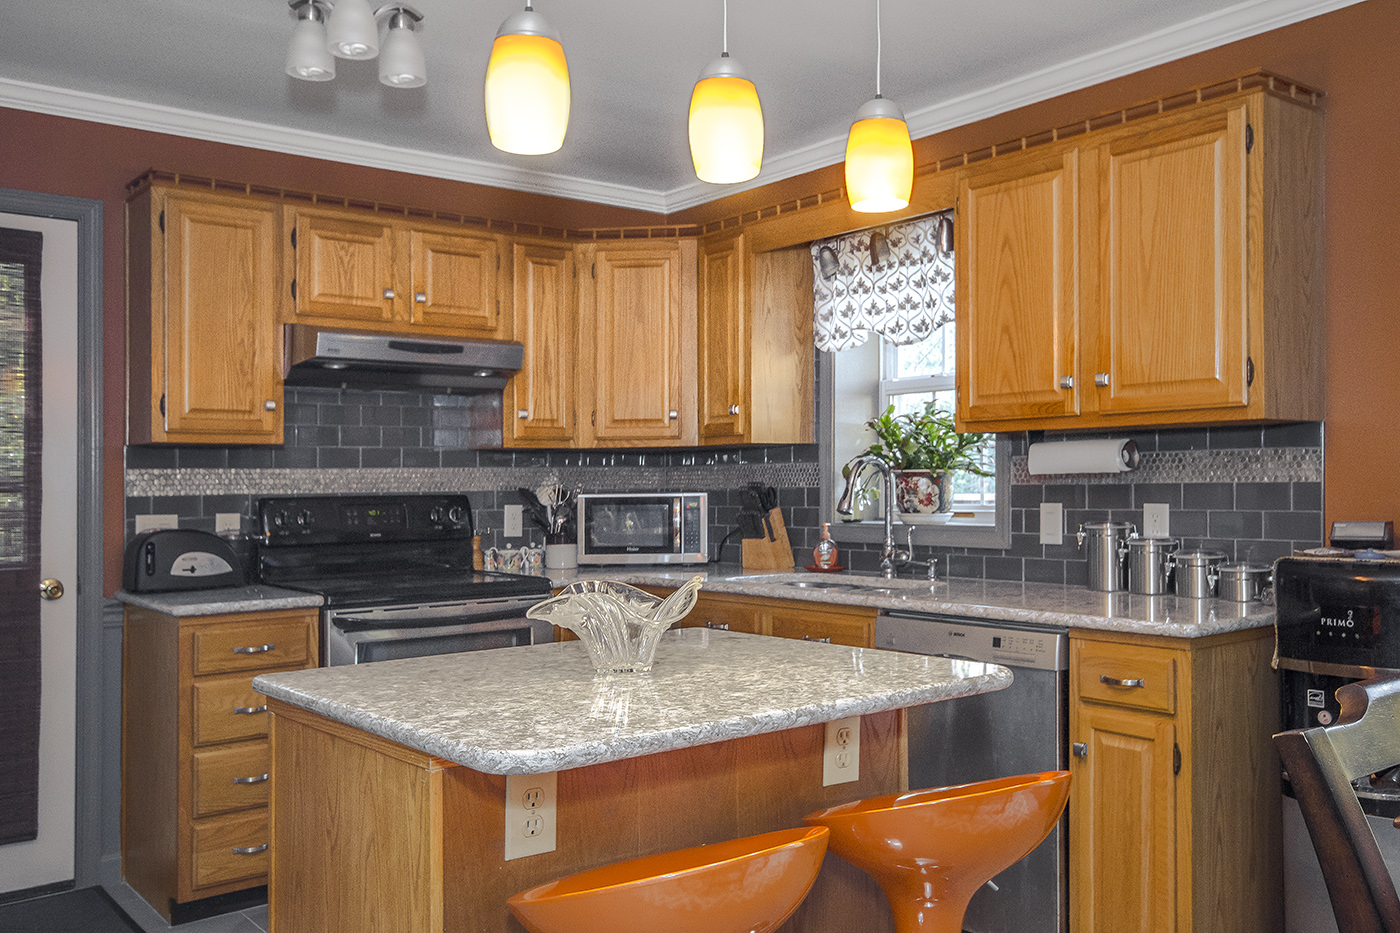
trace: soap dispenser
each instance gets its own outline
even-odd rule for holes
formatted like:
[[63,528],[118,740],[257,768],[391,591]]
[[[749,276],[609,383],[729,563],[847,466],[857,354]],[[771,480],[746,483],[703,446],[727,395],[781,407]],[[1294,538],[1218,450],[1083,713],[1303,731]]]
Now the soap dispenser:
[[830,534],[830,523],[824,521],[820,541],[813,551],[815,568],[819,570],[831,570],[836,568],[838,550]]

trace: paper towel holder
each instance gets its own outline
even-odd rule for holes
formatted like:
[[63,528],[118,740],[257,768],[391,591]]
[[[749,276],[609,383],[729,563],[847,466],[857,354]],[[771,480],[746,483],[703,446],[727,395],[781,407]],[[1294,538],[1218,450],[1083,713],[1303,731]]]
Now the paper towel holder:
[[[1096,440],[1059,441],[1047,443],[1041,442],[1028,445],[1027,469],[1032,475],[1056,475],[1128,472],[1138,470],[1141,459],[1135,440],[1100,439]],[[1037,469],[1036,460],[1042,461]]]

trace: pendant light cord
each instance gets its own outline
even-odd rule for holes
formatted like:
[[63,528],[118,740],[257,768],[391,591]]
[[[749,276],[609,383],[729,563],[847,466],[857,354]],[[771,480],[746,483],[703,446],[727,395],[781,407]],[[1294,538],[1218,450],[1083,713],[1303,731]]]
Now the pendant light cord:
[[727,0],[723,0],[723,25],[722,48],[722,57],[728,57],[727,42]]
[[881,20],[881,5],[880,0],[876,0],[877,25],[876,88],[875,98],[881,98],[882,43]]

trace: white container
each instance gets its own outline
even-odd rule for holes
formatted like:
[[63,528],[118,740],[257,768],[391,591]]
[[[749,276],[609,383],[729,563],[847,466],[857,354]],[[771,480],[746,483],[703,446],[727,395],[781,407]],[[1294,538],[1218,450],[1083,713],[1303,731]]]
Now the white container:
[[545,544],[545,567],[549,569],[570,569],[578,566],[577,556],[578,548],[577,543],[568,543],[564,544]]

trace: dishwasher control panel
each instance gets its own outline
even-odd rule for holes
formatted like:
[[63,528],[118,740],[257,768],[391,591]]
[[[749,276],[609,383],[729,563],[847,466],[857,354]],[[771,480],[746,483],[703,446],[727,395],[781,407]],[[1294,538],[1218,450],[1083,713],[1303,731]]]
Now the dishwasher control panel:
[[1068,666],[1067,630],[957,619],[944,616],[882,613],[876,620],[875,644],[877,648],[1041,670],[1066,670]]

